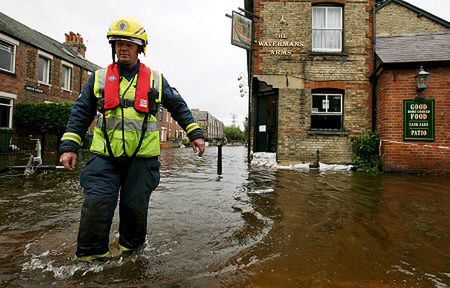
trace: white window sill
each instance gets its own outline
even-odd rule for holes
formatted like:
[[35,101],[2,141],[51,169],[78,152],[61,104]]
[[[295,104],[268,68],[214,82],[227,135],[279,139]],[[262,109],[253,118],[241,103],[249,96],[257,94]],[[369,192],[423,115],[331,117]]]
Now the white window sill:
[[64,88],[61,88],[61,91],[65,91],[71,93],[74,91]]
[[52,87],[52,85],[48,83],[38,80],[38,87],[40,85],[44,85],[50,87]]
[[15,71],[11,71],[3,68],[0,68],[0,71],[3,71],[8,73],[15,74]]

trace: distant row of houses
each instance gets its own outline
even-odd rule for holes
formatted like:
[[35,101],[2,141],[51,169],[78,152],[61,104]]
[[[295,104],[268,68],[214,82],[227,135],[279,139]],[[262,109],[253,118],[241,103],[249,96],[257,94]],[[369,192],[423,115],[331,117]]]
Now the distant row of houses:
[[[86,48],[83,38],[80,34],[71,32],[65,35],[65,42],[61,43],[39,32],[28,27],[0,12],[0,128],[13,128],[13,122],[14,104],[22,102],[67,102],[74,101],[81,92],[90,75],[101,67],[85,59]],[[171,116],[165,108],[160,108],[157,116],[161,127],[161,141],[167,141],[186,137],[186,133]],[[206,113],[206,121],[198,120],[209,136],[222,138],[223,134],[223,123],[214,118],[210,113],[196,109],[194,114],[202,117]]]

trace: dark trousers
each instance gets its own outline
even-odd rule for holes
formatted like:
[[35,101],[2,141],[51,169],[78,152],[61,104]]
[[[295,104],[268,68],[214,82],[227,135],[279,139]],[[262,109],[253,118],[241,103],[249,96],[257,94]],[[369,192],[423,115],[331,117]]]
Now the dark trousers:
[[82,172],[80,182],[84,190],[84,200],[81,215],[76,256],[78,257],[103,254],[109,251],[109,234],[115,209],[119,199],[119,214],[120,218],[119,231],[119,244],[127,248],[134,249],[138,248],[144,243],[147,230],[147,213],[151,192],[159,185],[160,177],[159,169],[160,165],[157,157],[147,158],[136,158],[131,162],[115,163],[104,157],[94,155]]

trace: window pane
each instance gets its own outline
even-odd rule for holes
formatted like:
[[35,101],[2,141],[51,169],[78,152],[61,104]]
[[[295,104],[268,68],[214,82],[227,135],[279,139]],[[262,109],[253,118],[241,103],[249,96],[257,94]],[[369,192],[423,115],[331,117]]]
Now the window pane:
[[71,82],[71,71],[72,69],[70,67],[62,66],[61,79],[62,84],[60,85],[64,88],[70,90]]
[[0,106],[0,127],[8,127],[9,129],[9,123],[10,113],[11,107],[5,106]]
[[329,95],[328,97],[329,103],[329,107],[328,112],[341,112],[341,100],[342,96],[338,95]]
[[11,104],[11,100],[10,99],[0,98],[0,104],[12,105]]
[[313,30],[313,50],[317,50],[323,48],[325,48],[324,39],[325,41],[324,32],[323,30]]
[[48,60],[42,57],[39,57],[39,76],[38,80],[43,82],[47,83],[46,78],[47,80],[47,62]]
[[322,48],[336,50],[340,50],[341,48],[341,38],[342,34],[340,30],[323,30],[324,35],[324,39],[325,38],[323,42],[325,42]]
[[13,45],[11,45],[2,41],[0,41],[0,68],[13,72],[14,51],[14,49]]
[[312,14],[313,22],[313,28],[325,28],[326,26],[325,18],[326,8],[320,7],[313,7],[313,16]]
[[331,7],[327,9],[326,26],[326,28],[342,28],[342,24],[341,9],[343,8],[337,7]]
[[326,112],[326,105],[325,100],[326,102],[326,96],[324,95],[313,95],[312,100],[313,101],[312,106],[312,111],[313,113],[322,112]]
[[342,116],[340,115],[312,115],[311,118],[311,129],[330,130],[342,130]]

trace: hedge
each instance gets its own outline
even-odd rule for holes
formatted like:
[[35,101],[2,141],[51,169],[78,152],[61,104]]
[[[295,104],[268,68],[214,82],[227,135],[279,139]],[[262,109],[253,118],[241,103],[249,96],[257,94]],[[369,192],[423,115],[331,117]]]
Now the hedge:
[[65,129],[70,116],[73,103],[45,103],[23,102],[15,105],[13,119],[14,127],[20,129],[35,129],[37,130],[43,128],[47,130],[61,130]]

